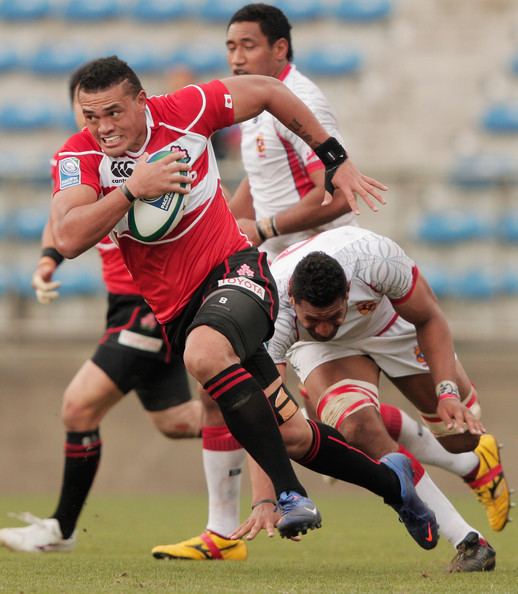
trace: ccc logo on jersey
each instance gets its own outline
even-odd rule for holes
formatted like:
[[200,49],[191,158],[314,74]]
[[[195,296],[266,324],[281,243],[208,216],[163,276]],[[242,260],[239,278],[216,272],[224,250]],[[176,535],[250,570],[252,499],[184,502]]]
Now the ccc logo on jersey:
[[111,163],[111,172],[114,177],[119,178],[127,178],[133,173],[134,163],[133,161],[115,161]]
[[362,315],[367,315],[373,312],[376,308],[378,304],[378,302],[374,301],[364,301],[366,302],[361,302],[356,305],[358,312]]

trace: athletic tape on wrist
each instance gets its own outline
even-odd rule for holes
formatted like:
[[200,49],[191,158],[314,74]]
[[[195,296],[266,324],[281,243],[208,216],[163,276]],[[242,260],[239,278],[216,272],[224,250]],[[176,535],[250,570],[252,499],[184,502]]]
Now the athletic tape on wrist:
[[438,400],[442,400],[452,398],[460,399],[460,393],[457,385],[454,381],[450,380],[443,380],[436,385],[435,390],[436,395]]

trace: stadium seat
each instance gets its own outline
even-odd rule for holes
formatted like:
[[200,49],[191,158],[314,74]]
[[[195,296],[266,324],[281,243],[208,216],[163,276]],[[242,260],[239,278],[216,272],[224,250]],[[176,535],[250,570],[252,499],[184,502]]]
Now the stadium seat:
[[84,265],[78,264],[74,262],[70,263],[65,262],[56,272],[55,278],[63,283],[60,288],[60,295],[63,297],[84,296],[100,294],[104,291],[104,287],[99,269]]
[[420,269],[424,277],[438,298],[444,298],[449,296],[451,291],[451,284],[449,272],[443,268],[427,266],[422,266]]
[[38,75],[69,75],[82,64],[89,59],[89,55],[81,47],[69,47],[71,45],[57,42],[55,45],[46,44],[41,46],[29,57],[26,62],[28,68]]
[[499,240],[507,242],[518,242],[518,210],[513,209],[503,215],[498,222],[496,228],[497,236]]
[[358,23],[371,23],[387,19],[392,13],[392,4],[390,0],[341,0],[336,7],[333,12],[335,16],[346,21]]
[[195,44],[183,48],[174,53],[169,61],[168,66],[172,66],[179,65],[184,66],[197,75],[222,71],[226,71],[227,64],[224,45],[219,43],[212,45]]
[[482,154],[473,155],[460,157],[455,161],[452,167],[449,178],[452,184],[468,189],[479,189],[492,187],[502,183],[514,183],[518,182],[518,161],[509,155]]
[[305,52],[298,57],[297,62],[302,72],[317,76],[350,76],[359,73],[363,66],[363,56],[359,51],[342,47],[330,46],[328,47],[316,47]]
[[285,13],[291,22],[309,21],[313,21],[324,15],[324,9],[318,0],[281,0],[275,5]]
[[16,238],[25,241],[39,241],[49,215],[49,205],[46,205],[44,208],[30,207],[21,208],[11,212],[8,217],[8,233],[10,237]]
[[160,54],[158,49],[151,47],[145,47],[129,43],[123,46],[116,47],[106,50],[103,55],[116,55],[125,61],[137,72],[143,74],[163,71],[167,61],[165,56]]
[[124,16],[123,3],[116,0],[89,0],[85,2],[76,0],[67,0],[64,5],[61,13],[64,19],[71,21],[94,22],[99,22]]
[[464,241],[486,239],[490,234],[489,226],[477,215],[463,211],[450,211],[448,212],[429,212],[424,214],[417,228],[417,238],[422,241],[429,243],[440,244],[450,244]]
[[4,295],[10,291],[12,285],[11,280],[11,275],[8,268],[6,266],[0,265],[0,295]]
[[177,20],[184,18],[189,15],[189,5],[179,0],[138,0],[129,15],[140,22],[161,22],[171,20]]
[[498,292],[498,280],[485,269],[472,268],[474,269],[468,269],[452,276],[451,295],[462,299],[485,300],[493,298]]
[[499,293],[510,296],[514,296],[518,295],[518,269],[515,267],[509,268],[502,270],[500,276],[498,283],[499,283]]
[[8,103],[0,106],[0,128],[10,131],[28,131],[32,130],[52,127],[56,122],[55,112],[49,106],[36,102],[26,102],[19,103]]
[[52,11],[52,6],[50,0],[0,0],[0,20],[9,21],[32,21],[42,19],[51,15]]
[[510,102],[499,102],[488,107],[485,111],[482,117],[482,126],[486,131],[494,133],[514,133],[518,132],[518,101],[512,101]]
[[0,72],[4,72],[11,71],[17,68],[21,65],[20,59],[18,53],[12,48],[4,46],[0,48]]
[[205,0],[199,7],[198,16],[210,22],[222,23],[226,23],[235,12],[245,4],[242,0]]

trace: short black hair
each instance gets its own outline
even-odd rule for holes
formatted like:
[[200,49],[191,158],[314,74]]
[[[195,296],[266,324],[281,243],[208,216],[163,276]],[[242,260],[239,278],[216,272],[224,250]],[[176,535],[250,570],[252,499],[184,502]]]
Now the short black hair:
[[296,265],[290,281],[290,293],[297,304],[303,300],[315,307],[325,307],[331,305],[337,298],[345,298],[347,291],[347,281],[345,273],[338,261],[322,251],[316,251],[308,254]]
[[227,26],[227,30],[234,22],[258,22],[262,32],[267,38],[271,47],[277,40],[282,38],[286,39],[288,43],[288,48],[287,59],[291,62],[293,58],[293,50],[290,31],[292,27],[284,13],[278,8],[274,6],[262,3],[252,3],[244,6],[234,13]]
[[[143,88],[138,76],[126,62],[113,55],[114,56],[105,57],[94,60],[84,65],[77,72],[77,80],[75,86],[71,92],[73,98],[73,91],[78,85],[80,90],[87,92],[96,92],[110,88],[123,82],[127,82],[133,97],[135,97]],[[72,85],[72,78],[69,84]]]
[[90,66],[90,62],[82,65],[75,70],[71,75],[69,79],[68,84],[69,97],[71,104],[73,104],[76,92],[78,86],[84,71]]

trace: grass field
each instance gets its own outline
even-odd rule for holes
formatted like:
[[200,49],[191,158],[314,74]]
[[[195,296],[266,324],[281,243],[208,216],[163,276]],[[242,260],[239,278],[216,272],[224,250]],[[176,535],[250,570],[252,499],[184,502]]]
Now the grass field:
[[[0,550],[0,592],[9,594],[142,593],[287,593],[352,593],[361,592],[426,593],[507,593],[518,592],[518,538],[512,524],[501,534],[489,534],[482,511],[474,499],[464,497],[454,500],[467,520],[483,529],[498,553],[496,572],[484,574],[448,574],[446,569],[454,551],[447,541],[441,541],[435,551],[427,552],[417,547],[397,520],[395,514],[373,496],[349,495],[315,497],[325,519],[323,528],[306,536],[300,544],[262,535],[249,545],[249,559],[245,562],[194,562],[154,560],[149,553],[151,547],[191,536],[203,528],[206,513],[204,496],[155,496],[93,497],[82,517],[79,529],[79,544],[72,554],[18,554]],[[13,525],[13,521],[5,516],[6,512],[28,510],[43,516],[52,508],[53,500],[47,497],[0,497],[0,526]]]

